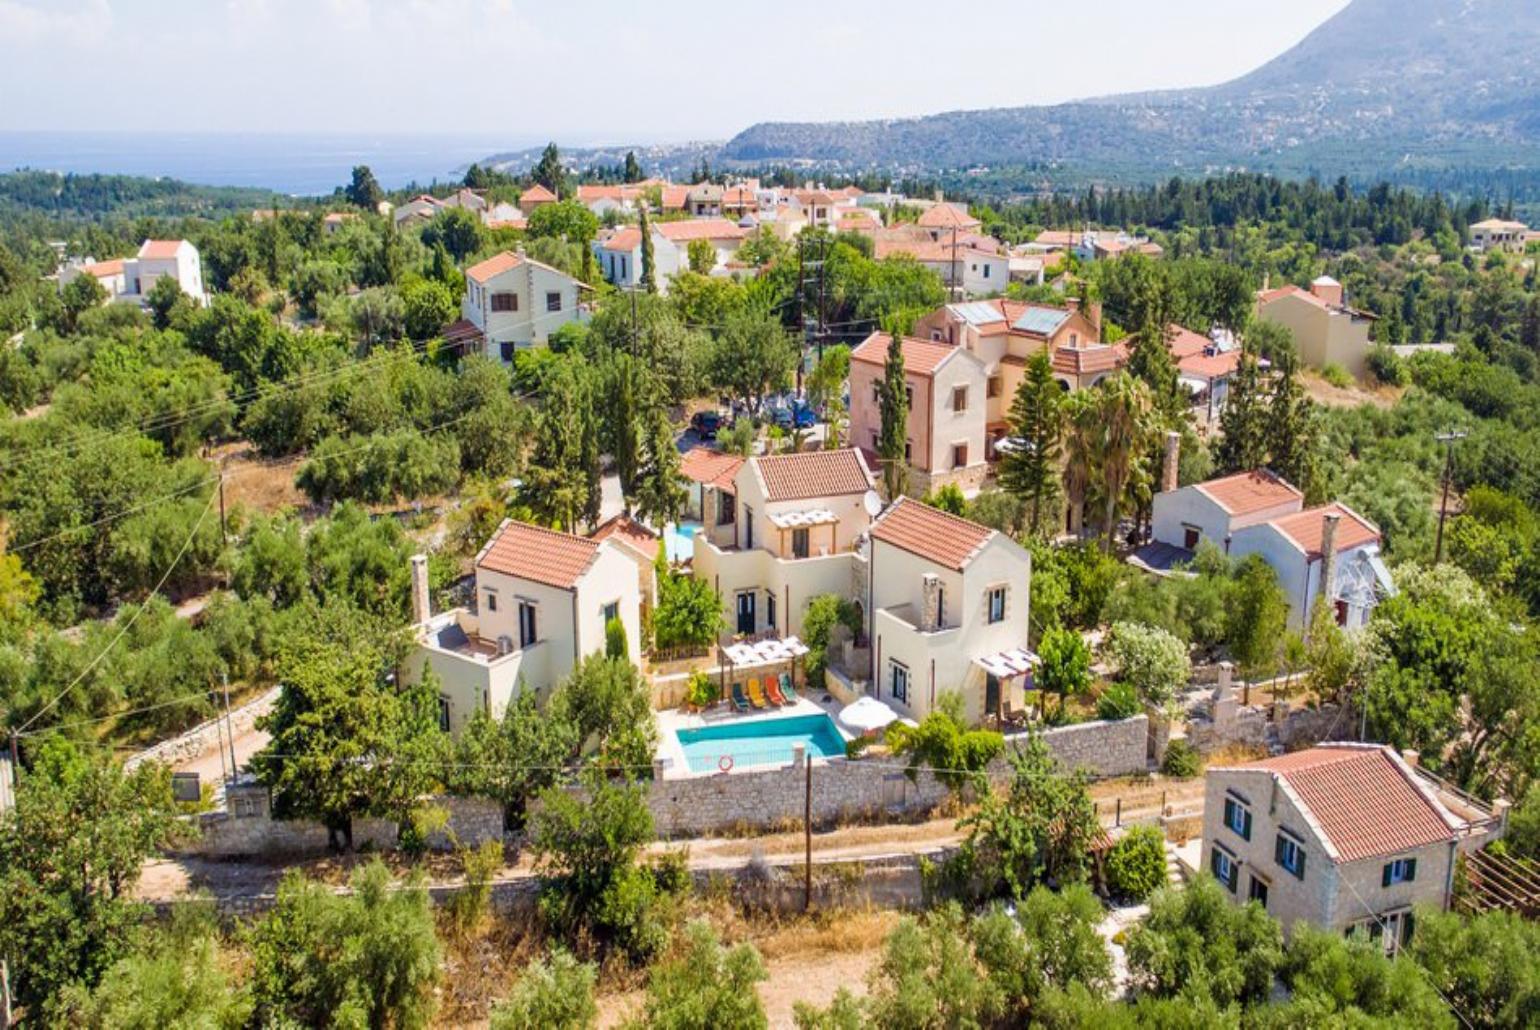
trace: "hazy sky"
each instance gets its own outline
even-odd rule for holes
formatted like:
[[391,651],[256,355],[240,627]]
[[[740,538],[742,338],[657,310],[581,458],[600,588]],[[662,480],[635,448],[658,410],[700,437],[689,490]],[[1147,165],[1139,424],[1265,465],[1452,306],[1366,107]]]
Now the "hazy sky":
[[1294,44],[1347,0],[852,0],[778,0],[765,4],[684,0],[0,0],[0,129],[443,132],[559,138],[572,143],[724,137],[764,119],[818,120],[911,115],[954,109],[1045,103],[1103,93],[1217,83],[1245,72]]

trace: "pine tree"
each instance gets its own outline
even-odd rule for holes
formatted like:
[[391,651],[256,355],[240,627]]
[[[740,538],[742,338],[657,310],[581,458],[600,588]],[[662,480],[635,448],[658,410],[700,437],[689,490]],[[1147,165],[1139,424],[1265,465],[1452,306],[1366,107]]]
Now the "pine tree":
[[1265,465],[1267,448],[1267,418],[1257,357],[1248,347],[1242,351],[1237,371],[1230,381],[1226,398],[1219,420],[1220,436],[1213,450],[1217,472],[1230,473],[1256,469]]
[[1291,349],[1280,353],[1274,361],[1275,379],[1272,398],[1267,411],[1265,437],[1270,456],[1270,467],[1278,474],[1301,489],[1310,498],[1316,498],[1320,484],[1316,459],[1316,423],[1313,403],[1305,393],[1298,377],[1298,359]]
[[531,172],[532,180],[560,196],[565,185],[566,173],[561,163],[559,150],[555,142],[550,142],[544,150],[540,160]]
[[657,287],[654,263],[655,259],[648,212],[644,203],[640,211],[641,255],[641,286],[647,293],[657,293]]
[[1540,354],[1540,294],[1531,297],[1527,306],[1521,323],[1520,338],[1521,344],[1532,352]]
[[1003,489],[1025,500],[1029,507],[1029,528],[1033,535],[1041,534],[1043,517],[1057,495],[1060,444],[1063,431],[1063,389],[1053,377],[1051,362],[1046,351],[1039,351],[1028,362],[1025,376],[1018,388],[1008,416],[1009,431],[1017,446],[1003,456],[1000,463],[999,482]]
[[345,192],[350,203],[373,213],[384,198],[384,194],[369,166],[360,164],[352,169],[351,183]]
[[675,440],[675,428],[663,407],[655,406],[647,421],[643,446],[643,454],[636,487],[637,513],[657,527],[661,527],[678,520],[686,502],[687,493],[680,476],[680,456]]
[[889,500],[896,500],[907,489],[908,463],[906,452],[909,406],[901,335],[895,331],[891,334],[884,373],[879,385],[881,420],[878,451],[883,464],[883,481]]
[[623,177],[625,183],[634,183],[640,181],[644,176],[634,151],[628,151],[625,158]]

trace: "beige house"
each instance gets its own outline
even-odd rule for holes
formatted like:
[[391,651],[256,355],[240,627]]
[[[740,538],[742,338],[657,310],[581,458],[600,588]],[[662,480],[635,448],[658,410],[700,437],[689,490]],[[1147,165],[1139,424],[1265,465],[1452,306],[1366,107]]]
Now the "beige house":
[[822,593],[859,598],[865,578],[856,549],[880,503],[872,487],[872,474],[859,450],[845,449],[753,457],[742,462],[727,481],[701,482],[704,527],[694,536],[693,576],[711,583],[723,600],[730,635],[800,635],[806,605]]
[[521,690],[547,691],[565,677],[584,656],[605,649],[605,626],[616,618],[625,629],[630,660],[639,662],[641,588],[637,561],[618,540],[586,538],[506,519],[475,559],[476,608],[457,609],[434,616],[428,606],[426,558],[413,558],[413,601],[417,647],[407,661],[406,676],[414,680],[430,667],[440,682],[440,725],[456,733],[479,709],[498,719]]
[[908,716],[921,720],[947,691],[961,692],[970,725],[1024,708],[1036,659],[1027,648],[1030,607],[1031,555],[1008,536],[906,497],[898,500],[873,523],[870,535],[870,631],[876,697]]
[[1366,374],[1368,353],[1371,345],[1369,335],[1375,316],[1346,306],[1342,285],[1328,276],[1321,276],[1312,282],[1308,291],[1293,285],[1258,293],[1257,316],[1291,330],[1301,362],[1318,370],[1332,363],[1339,365],[1356,378],[1362,378]]
[[1298,920],[1336,932],[1360,927],[1394,950],[1411,937],[1414,905],[1449,906],[1457,851],[1479,846],[1502,833],[1502,816],[1459,799],[1389,748],[1371,744],[1333,743],[1256,762],[1207,769],[1203,835],[1203,865],[1238,902],[1257,901],[1289,931]]
[[[908,337],[901,341],[909,410],[906,456],[911,472],[910,489],[923,494],[946,484],[955,484],[967,494],[977,493],[989,472],[986,437],[989,379],[983,362],[967,349],[944,342]],[[885,377],[891,336],[875,332],[851,352],[849,440],[874,452],[879,448],[882,421],[880,386]]]
[[1482,253],[1494,250],[1513,252],[1522,252],[1530,241],[1537,236],[1524,223],[1492,217],[1469,226],[1470,246]]
[[446,336],[456,342],[471,340],[476,348],[510,363],[516,350],[545,343],[556,328],[586,316],[580,305],[581,292],[589,287],[557,269],[519,254],[504,251],[466,269],[466,290],[462,303],[462,319],[446,330]]

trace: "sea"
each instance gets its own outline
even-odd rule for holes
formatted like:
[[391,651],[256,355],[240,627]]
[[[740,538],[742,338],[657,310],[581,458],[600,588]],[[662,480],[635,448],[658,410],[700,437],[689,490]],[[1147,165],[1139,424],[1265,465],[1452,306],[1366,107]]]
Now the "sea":
[[354,165],[367,164],[385,189],[458,179],[469,164],[493,154],[539,145],[546,140],[509,134],[495,135],[315,133],[307,134],[0,131],[0,172],[23,168],[63,172],[117,174],[172,178],[200,185],[257,187],[292,196],[323,195],[348,182]]

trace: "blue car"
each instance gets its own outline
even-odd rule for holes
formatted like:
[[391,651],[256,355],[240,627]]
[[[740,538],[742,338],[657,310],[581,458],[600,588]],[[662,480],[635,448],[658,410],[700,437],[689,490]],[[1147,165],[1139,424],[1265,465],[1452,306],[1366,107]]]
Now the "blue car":
[[803,401],[797,400],[788,405],[782,404],[771,409],[770,417],[775,425],[785,430],[795,429],[812,429],[818,422],[817,413]]

